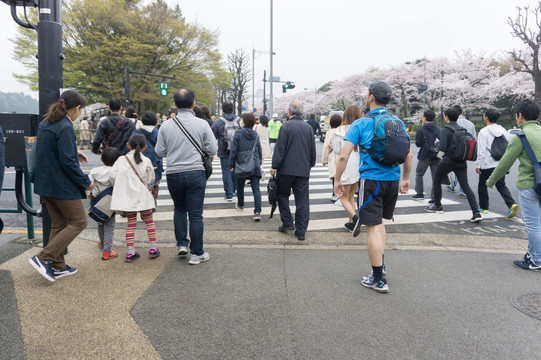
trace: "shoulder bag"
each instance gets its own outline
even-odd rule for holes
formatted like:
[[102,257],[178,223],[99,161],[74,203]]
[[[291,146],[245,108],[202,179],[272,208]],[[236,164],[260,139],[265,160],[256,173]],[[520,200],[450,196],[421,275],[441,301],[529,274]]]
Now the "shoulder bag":
[[208,181],[208,179],[212,174],[213,169],[212,168],[212,158],[206,153],[204,153],[197,143],[195,141],[176,117],[171,118],[174,120],[177,125],[185,135],[190,141],[200,154],[202,158],[203,163],[205,170],[206,178]]
[[126,118],[124,117],[122,117],[122,118],[117,124],[114,129],[108,137],[106,141],[105,143],[104,141],[104,149],[108,147],[109,147],[110,142],[118,133],[121,125],[125,122]]
[[525,133],[521,129],[517,134],[521,141],[526,152],[532,163],[534,172],[534,186],[533,188],[537,194],[541,196],[541,165],[537,159],[526,137]]
[[259,138],[256,133],[256,137],[254,141],[254,144],[251,150],[239,151],[235,160],[235,164],[234,173],[238,178],[247,178],[252,176],[254,172],[256,166],[254,153]]

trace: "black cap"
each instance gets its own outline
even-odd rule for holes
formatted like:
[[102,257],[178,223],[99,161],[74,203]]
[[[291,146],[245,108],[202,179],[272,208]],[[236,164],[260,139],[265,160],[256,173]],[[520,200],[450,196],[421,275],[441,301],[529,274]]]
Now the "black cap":
[[363,85],[369,88],[370,93],[374,95],[378,103],[385,104],[389,103],[391,99],[392,91],[391,87],[385,82],[380,80],[371,82],[364,80]]

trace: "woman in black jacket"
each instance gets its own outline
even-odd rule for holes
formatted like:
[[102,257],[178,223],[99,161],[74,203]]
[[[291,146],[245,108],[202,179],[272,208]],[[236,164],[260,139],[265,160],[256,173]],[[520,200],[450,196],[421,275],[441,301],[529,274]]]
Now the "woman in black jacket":
[[237,195],[237,202],[235,206],[238,210],[242,211],[244,207],[244,188],[246,180],[250,180],[252,190],[254,198],[254,221],[259,221],[261,212],[261,198],[260,185],[262,157],[262,152],[260,140],[257,134],[253,129],[256,119],[252,113],[246,113],[241,116],[245,127],[235,133],[231,146],[229,161],[229,167],[234,174],[236,164],[238,164],[240,152],[253,151],[254,161],[254,168],[250,176],[238,178]]
[[86,163],[88,160],[82,152],[78,152],[75,134],[72,122],[80,116],[83,108],[86,104],[86,99],[75,91],[69,90],[62,93],[58,102],[50,106],[44,120],[39,124],[36,147],[37,161],[33,172],[34,192],[42,197],[52,221],[49,243],[42,251],[29,260],[32,266],[49,281],[53,282],[57,279],[66,276],[75,274],[78,270],[67,265],[64,260],[64,252],[68,245],[87,227],[87,215],[82,200],[86,195],[85,190],[92,190],[93,186],[88,176],[83,173],[78,162]]

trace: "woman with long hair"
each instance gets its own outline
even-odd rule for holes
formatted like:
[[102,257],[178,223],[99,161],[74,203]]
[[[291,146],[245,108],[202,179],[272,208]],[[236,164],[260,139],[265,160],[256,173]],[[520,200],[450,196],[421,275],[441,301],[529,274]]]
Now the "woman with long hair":
[[77,150],[76,138],[72,122],[80,116],[83,108],[86,104],[85,97],[72,90],[68,90],[62,93],[58,102],[50,106],[44,120],[39,124],[36,147],[36,165],[33,172],[34,192],[42,197],[51,219],[51,229],[48,243],[41,252],[34,256],[29,260],[32,265],[43,277],[52,282],[62,277],[75,274],[76,268],[66,265],[64,258],[64,252],[68,246],[87,226],[87,214],[82,201],[86,196],[85,190],[92,191],[93,185],[87,175],[81,170],[79,162],[88,163],[86,156]]
[[[349,218],[348,223],[345,223],[344,227],[352,233],[357,220],[356,207],[354,196],[358,188],[359,174],[359,164],[360,160],[359,149],[356,147],[349,158],[341,178],[341,182],[344,186],[344,191],[340,199],[342,205],[348,214]],[[342,125],[338,127],[335,131],[333,143],[333,152],[338,155],[339,155],[342,149],[344,138],[350,125],[356,120],[361,118],[363,113],[358,106],[348,106],[345,111],[343,116]]]
[[[269,139],[270,130],[268,126],[269,120],[267,116],[261,115],[259,118],[259,123],[257,124],[255,129],[259,137],[262,151],[262,160],[271,158],[270,152],[270,148]],[[262,181],[265,181],[266,173],[264,166],[263,162],[261,166],[262,176]]]

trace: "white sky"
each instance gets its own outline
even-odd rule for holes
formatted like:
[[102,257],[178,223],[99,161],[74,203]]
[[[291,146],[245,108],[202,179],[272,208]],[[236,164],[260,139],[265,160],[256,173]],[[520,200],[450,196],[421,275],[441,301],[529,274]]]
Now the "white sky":
[[[457,0],[449,1],[427,0],[388,0],[384,1],[346,0],[321,1],[307,0],[274,0],[274,75],[295,82],[297,91],[317,88],[328,81],[336,80],[365,71],[371,67],[386,67],[425,57],[453,57],[455,51],[466,49],[494,52],[523,47],[519,40],[511,36],[507,18],[516,16],[516,6],[529,5],[533,8],[538,2],[533,0]],[[170,5],[179,4],[188,22],[195,22],[209,29],[220,30],[220,50],[224,56],[235,49],[242,48],[251,56],[252,48],[268,52],[270,48],[270,0],[167,0]],[[24,86],[17,83],[11,74],[22,71],[22,67],[12,59],[13,45],[9,39],[14,37],[17,25],[11,18],[9,6],[0,3],[0,29],[4,35],[0,39],[0,49],[3,49],[0,64],[0,92],[22,92],[38,97]],[[259,54],[255,60],[256,89],[262,88],[263,69],[269,74],[269,54]],[[275,97],[281,95],[281,87],[277,83],[274,88]]]

